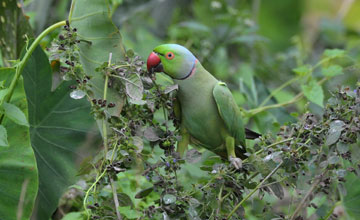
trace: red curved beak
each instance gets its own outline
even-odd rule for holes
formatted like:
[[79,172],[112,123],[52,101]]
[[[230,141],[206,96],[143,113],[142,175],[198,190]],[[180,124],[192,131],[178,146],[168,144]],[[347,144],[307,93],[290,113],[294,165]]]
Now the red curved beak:
[[151,52],[147,60],[147,67],[148,71],[150,71],[159,65],[161,60],[160,59],[158,55],[156,53],[152,52]]

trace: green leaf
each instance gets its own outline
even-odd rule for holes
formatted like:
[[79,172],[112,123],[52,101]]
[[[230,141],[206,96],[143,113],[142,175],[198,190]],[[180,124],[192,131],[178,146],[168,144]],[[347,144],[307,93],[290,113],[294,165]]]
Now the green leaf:
[[322,72],[324,76],[333,77],[333,76],[342,75],[343,73],[343,68],[341,66],[337,65],[330,65],[332,66],[322,68]]
[[312,71],[311,66],[307,65],[305,65],[292,69],[294,72],[300,76],[304,76],[309,74]]
[[126,94],[132,99],[136,101],[141,100],[143,97],[143,85],[140,77],[136,74],[131,74],[127,79],[125,84],[126,88]]
[[33,35],[33,34],[27,18],[24,16],[22,8],[18,7],[17,1],[2,0],[0,8],[0,33],[1,31],[0,43],[1,51],[5,66],[10,66],[9,60],[15,60],[19,58],[20,53],[22,49],[26,43],[26,34],[30,39]]
[[0,146],[9,146],[7,135],[7,132],[5,127],[1,125],[0,126]]
[[69,212],[71,213],[67,213],[61,220],[79,220],[83,219],[82,213],[80,212]]
[[134,207],[134,203],[133,205],[131,198],[125,193],[118,193],[119,206],[129,206]]
[[334,58],[343,57],[345,55],[345,51],[340,49],[326,49],[323,54],[325,54],[323,55],[330,58]]
[[135,196],[136,199],[140,199],[145,197],[151,193],[154,189],[154,187],[151,187],[144,189],[138,192]]
[[[0,148],[0,219],[12,220],[19,219],[30,219],[35,201],[36,196],[38,189],[38,172],[37,170],[35,156],[30,144],[30,139],[29,128],[24,126],[20,126],[5,118],[2,124],[7,131],[8,135],[8,141],[9,147],[4,148]],[[20,78],[18,81],[11,100],[11,104],[19,106],[21,110],[27,113],[27,102],[26,102],[22,79]],[[10,83],[12,78],[15,73],[15,70],[11,68],[0,68],[0,80],[5,80]],[[22,191],[24,192],[24,199],[22,203],[23,207],[21,215],[21,218],[17,218],[17,214],[20,196]]]
[[329,146],[337,142],[340,137],[341,133],[345,128],[344,125],[346,124],[342,121],[340,120],[336,120],[330,123],[330,127],[326,138],[326,145]]
[[15,105],[4,102],[3,105],[3,109],[4,107],[6,117],[7,117],[17,124],[29,127],[28,121],[27,120],[23,112],[16,106]]
[[347,194],[345,195],[343,200],[343,204],[348,215],[352,217],[354,219],[360,219],[360,209],[359,211],[360,203],[360,180],[356,175],[351,173],[352,174],[347,175],[345,179],[346,179],[345,186]]
[[1,89],[0,92],[0,100],[3,100],[7,94],[9,90],[8,88],[4,89]]
[[307,85],[301,85],[302,90],[306,98],[310,101],[322,107],[323,107],[323,102],[324,96],[322,87],[320,85],[319,86],[315,80],[311,80]]
[[35,151],[36,158],[39,171],[39,193],[37,199],[37,207],[35,219],[49,219],[57,207],[59,199],[66,189],[75,182],[76,169],[75,162],[82,159],[78,152],[88,133],[94,124],[94,120],[89,113],[90,109],[89,104],[85,99],[77,100],[71,98],[69,86],[75,83],[71,81],[62,82],[53,92],[51,91],[52,83],[52,73],[48,58],[41,48],[37,47],[28,61],[24,69],[23,74],[27,99],[29,103],[29,117],[31,140],[32,145]]
[[175,198],[177,197],[171,194],[167,194],[163,196],[163,200],[164,204],[168,205],[176,202],[177,199]]
[[121,206],[123,207],[118,207],[119,212],[123,215],[128,219],[132,219],[139,218],[141,216],[140,213],[139,213],[130,206]]
[[195,149],[191,149],[186,152],[186,156],[185,158],[188,163],[196,163],[200,161],[202,156],[202,154],[198,151]]
[[[94,0],[90,1],[84,0],[73,1],[73,13],[69,13],[73,17],[69,17],[70,25],[77,28],[78,35],[81,39],[86,40],[91,42],[91,45],[87,43],[79,43],[80,53],[80,60],[87,75],[92,76],[90,82],[93,86],[92,90],[96,99],[103,98],[104,84],[104,75],[95,71],[96,68],[109,60],[109,54],[112,53],[112,59],[111,63],[114,63],[123,60],[126,52],[122,43],[122,38],[119,31],[113,23],[112,24],[109,8],[109,4],[108,0]],[[115,108],[108,109],[111,115],[119,116],[124,102],[124,95],[113,89],[109,88],[107,98],[108,103],[112,102],[116,104]]]
[[272,191],[275,195],[277,197],[281,200],[284,198],[284,192],[283,188],[280,183],[273,183],[275,184],[271,184],[270,187]]

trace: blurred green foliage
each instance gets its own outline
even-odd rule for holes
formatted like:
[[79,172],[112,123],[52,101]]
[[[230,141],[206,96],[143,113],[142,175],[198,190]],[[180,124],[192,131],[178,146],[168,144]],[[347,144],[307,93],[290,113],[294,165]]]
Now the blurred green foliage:
[[[190,49],[210,72],[229,85],[239,106],[245,110],[254,109],[264,104],[271,104],[287,102],[303,91],[308,100],[300,99],[291,105],[262,112],[247,119],[248,126],[263,133],[268,133],[274,137],[280,130],[281,125],[296,121],[299,115],[309,111],[318,116],[323,114],[322,106],[336,88],[346,85],[353,89],[360,76],[360,71],[358,63],[360,56],[360,2],[349,0],[308,0],[300,1],[286,0],[270,1],[252,0],[221,0],[215,1],[201,0],[168,1],[162,0],[112,0],[111,14],[114,22],[120,29],[126,49],[132,49],[145,60],[155,46],[164,43],[179,43]],[[37,34],[53,23],[66,17],[70,6],[71,0],[24,0],[24,10],[30,18],[30,23]],[[134,199],[135,191],[148,188],[151,184],[143,177],[132,171],[118,175],[119,190],[130,197],[132,205],[138,208],[150,206],[159,198],[155,192],[146,197],[146,202]],[[186,164],[178,175],[184,186],[190,188],[190,182],[206,183],[208,179],[207,172],[198,168],[213,154],[204,151],[202,160],[194,164]],[[256,198],[245,204],[246,219],[257,219],[262,214],[265,202],[275,202],[277,197],[265,194],[263,201]],[[308,212],[313,214],[312,219],[325,214],[329,208],[323,198],[312,201],[322,207],[316,210],[308,207]],[[318,63],[332,55],[324,53],[325,49],[341,48],[347,53],[329,62]],[[65,212],[81,210],[81,204],[74,199],[71,203],[63,202],[62,207],[66,207]],[[277,88],[292,79],[296,79],[289,86],[275,94],[267,101],[267,97]],[[121,213],[129,218],[138,216],[127,206],[122,206]],[[317,85],[315,79],[319,79],[323,76],[333,76],[332,80],[325,82],[321,87]],[[155,162],[163,152],[156,147],[153,153]],[[79,215],[71,213],[63,219],[78,219]],[[44,41],[42,45],[48,45],[56,33]],[[104,197],[111,195],[110,189],[101,192]],[[312,76],[305,79],[298,76],[305,76],[312,71]],[[351,176],[351,182],[357,181]],[[288,191],[292,195],[298,192]],[[276,218],[268,214],[267,218]],[[277,207],[279,212],[284,210]]]

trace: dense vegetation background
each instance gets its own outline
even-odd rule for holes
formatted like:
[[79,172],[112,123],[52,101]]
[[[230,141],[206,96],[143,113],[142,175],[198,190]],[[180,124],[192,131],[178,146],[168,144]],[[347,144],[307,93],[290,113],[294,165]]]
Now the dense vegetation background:
[[[0,219],[90,219],[346,219],[360,219],[360,150],[359,145],[360,117],[359,59],[360,53],[360,2],[352,0],[289,0],[267,1],[225,0],[221,1],[193,0],[176,1],[156,0],[147,1],[113,0],[74,1],[70,12],[71,0],[0,0],[0,42],[1,50],[0,68],[1,131],[0,142]],[[176,122],[172,117],[172,100],[177,88],[169,86],[172,80],[163,75],[157,75],[156,80],[146,72],[143,62],[154,47],[164,43],[178,43],[190,49],[208,71],[228,85],[241,109],[248,127],[264,135],[261,139],[249,141],[248,158],[242,170],[236,172],[212,153],[200,148],[191,149],[184,159],[177,158],[173,151],[178,133]],[[29,47],[33,42],[39,43],[41,47]],[[32,40],[43,35],[41,41]]]

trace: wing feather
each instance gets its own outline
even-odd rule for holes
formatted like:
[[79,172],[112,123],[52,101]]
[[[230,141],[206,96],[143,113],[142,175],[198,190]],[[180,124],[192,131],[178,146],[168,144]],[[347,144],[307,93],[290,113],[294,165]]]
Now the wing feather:
[[213,94],[219,113],[225,124],[229,132],[235,139],[236,143],[240,143],[244,147],[246,147],[245,136],[245,130],[240,111],[235,101],[231,92],[228,88],[225,83],[221,82],[217,83],[213,90]]

